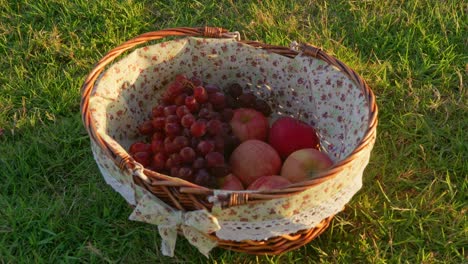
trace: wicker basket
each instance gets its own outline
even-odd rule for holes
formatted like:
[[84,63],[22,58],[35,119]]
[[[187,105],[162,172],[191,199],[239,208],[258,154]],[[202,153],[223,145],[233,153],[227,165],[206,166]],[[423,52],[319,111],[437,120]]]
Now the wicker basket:
[[[211,213],[215,201],[208,199],[214,195],[216,191],[146,169],[142,169],[115,139],[107,135],[105,131],[98,129],[93,116],[93,110],[89,106],[94,93],[94,87],[103,74],[112,74],[105,71],[114,60],[122,54],[141,44],[168,37],[193,37],[209,39],[231,39],[234,35],[224,29],[208,27],[202,28],[175,28],[146,33],[136,37],[111,50],[99,61],[87,77],[82,88],[82,94],[81,109],[83,121],[97,152],[113,162],[105,167],[114,166],[127,176],[133,178],[132,184],[138,185],[151,193],[172,208],[185,212],[200,210],[206,210]],[[256,192],[233,192],[217,200],[223,209],[244,205],[253,205],[272,200],[291,197],[304,191],[317,186],[332,179],[344,171],[349,170],[354,163],[364,152],[369,153],[375,141],[377,121],[377,108],[373,93],[364,80],[355,72],[343,63],[316,47],[309,45],[299,45],[294,49],[288,47],[276,46],[250,41],[234,40],[255,50],[261,49],[269,54],[276,54],[286,58],[294,58],[298,55],[312,57],[334,67],[337,71],[341,72],[359,88],[365,104],[366,123],[359,141],[353,145],[354,149],[344,157],[339,159],[332,169],[312,180],[295,184],[285,189]],[[329,215],[316,226],[293,233],[280,235],[263,240],[247,240],[237,241],[220,239],[214,231],[208,235],[211,239],[215,240],[218,247],[251,254],[267,254],[276,255],[296,249],[306,244],[315,238],[327,228],[334,215]]]

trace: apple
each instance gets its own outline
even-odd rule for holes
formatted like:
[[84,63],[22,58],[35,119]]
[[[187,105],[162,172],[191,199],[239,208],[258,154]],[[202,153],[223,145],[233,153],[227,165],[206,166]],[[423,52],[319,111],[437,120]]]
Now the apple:
[[247,108],[239,108],[234,110],[233,116],[230,122],[232,129],[232,133],[239,138],[241,142],[251,139],[255,139],[259,140],[266,141],[268,135],[269,125],[268,119],[260,112],[253,109]]
[[266,175],[278,175],[281,168],[281,160],[277,152],[269,145],[265,142],[254,139],[253,139],[242,142],[232,153],[229,161],[233,173],[240,179],[244,186],[248,186],[257,179]]
[[291,184],[291,182],[287,179],[281,176],[277,175],[273,175],[269,176],[263,176],[259,178],[252,183],[248,186],[247,190],[264,190],[277,189],[285,187]]
[[290,117],[281,117],[273,123],[269,131],[268,143],[277,151],[283,160],[296,150],[307,148],[312,148],[319,149],[319,139],[314,128],[303,121]]
[[316,149],[312,148],[307,148],[305,149],[297,150],[287,157],[282,166],[281,171],[281,176],[289,180],[290,182],[295,183],[300,182],[314,178],[318,173],[324,171],[332,166],[333,162],[327,154]]
[[238,177],[237,177],[233,174],[229,174],[223,178],[222,179],[220,183],[220,188],[224,190],[244,190],[244,188],[241,182]]

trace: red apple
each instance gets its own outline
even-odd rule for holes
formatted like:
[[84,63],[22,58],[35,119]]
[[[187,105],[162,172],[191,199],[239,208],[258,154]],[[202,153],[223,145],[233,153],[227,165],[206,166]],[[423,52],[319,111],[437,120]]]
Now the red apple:
[[248,140],[240,144],[232,153],[230,158],[230,162],[232,173],[239,177],[244,186],[248,186],[258,178],[267,175],[278,175],[281,168],[281,160],[277,152],[269,145],[263,141],[252,139],[253,140]]
[[276,120],[272,125],[269,134],[268,143],[278,152],[283,160],[296,150],[307,148],[312,148],[319,149],[319,140],[315,130],[313,127],[300,120],[290,117],[283,117]]
[[234,111],[233,117],[230,122],[232,129],[233,134],[239,138],[243,142],[250,139],[255,139],[259,140],[266,141],[268,133],[269,127],[269,123],[266,117],[260,112],[253,109],[247,108],[239,108]]
[[333,162],[326,153],[325,153],[313,148],[309,148],[296,151],[289,155],[283,164],[281,171],[281,175],[293,183],[299,182],[314,178],[318,173],[323,171],[329,168],[333,165]]
[[289,180],[281,176],[276,175],[272,175],[270,176],[263,176],[259,178],[252,183],[248,186],[247,190],[263,190],[278,189],[290,185],[291,183]]
[[228,175],[222,179],[222,181],[220,185],[220,189],[227,190],[244,190],[244,188],[241,182],[238,177],[237,178],[234,174],[230,174]]

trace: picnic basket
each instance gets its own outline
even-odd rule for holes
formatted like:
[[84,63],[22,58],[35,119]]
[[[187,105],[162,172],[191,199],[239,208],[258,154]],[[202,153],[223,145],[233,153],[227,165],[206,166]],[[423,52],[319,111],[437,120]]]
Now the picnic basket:
[[[239,40],[239,34],[215,27],[205,27],[195,28],[183,27],[162,30],[146,33],[129,40],[108,52],[94,67],[85,80],[81,90],[81,107],[82,121],[89,134],[94,157],[107,183],[122,195],[135,209],[130,219],[158,225],[164,254],[172,256],[177,234],[184,236],[205,255],[214,247],[259,255],[276,255],[296,249],[310,242],[326,229],[333,218],[362,186],[362,174],[367,164],[376,138],[377,110],[374,94],[363,78],[342,62],[317,47],[307,44],[295,44],[291,47],[271,45],[255,41]],[[210,189],[144,168],[127,153],[128,146],[138,138],[137,125],[151,111],[166,82],[179,73],[195,74],[208,81],[221,83],[238,82],[270,103],[275,117],[288,115],[296,117],[316,126],[321,140],[322,150],[328,152],[336,164],[332,168],[313,179],[276,190],[247,192],[233,192]]]

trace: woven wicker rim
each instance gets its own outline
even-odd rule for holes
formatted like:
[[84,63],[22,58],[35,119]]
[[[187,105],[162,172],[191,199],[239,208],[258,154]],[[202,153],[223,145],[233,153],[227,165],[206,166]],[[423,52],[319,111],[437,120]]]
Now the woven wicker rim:
[[[212,204],[205,199],[213,194],[213,190],[176,178],[145,169],[143,174],[140,173],[142,168],[127,152],[116,149],[113,145],[118,143],[110,139],[106,140],[97,132],[89,110],[89,101],[91,92],[97,79],[109,64],[123,53],[141,44],[154,40],[175,36],[184,37],[188,36],[214,38],[233,38],[232,34],[225,29],[214,27],[201,27],[197,28],[181,27],[145,33],[125,42],[107,53],[95,66],[88,75],[81,89],[81,108],[82,120],[91,138],[107,156],[111,158],[121,170],[126,170],[132,173],[134,182],[148,190],[170,205],[182,211],[200,209],[211,210]],[[376,133],[378,109],[375,100],[375,96],[365,81],[353,70],[337,59],[327,54],[319,48],[312,45],[304,44],[298,46],[299,51],[294,50],[287,47],[270,45],[254,41],[239,41],[245,44],[284,56],[294,58],[300,51],[304,54],[324,61],[337,67],[360,87],[367,100],[369,107],[369,119],[368,128],[359,144],[350,155],[336,164],[332,168],[315,179],[295,184],[283,189],[264,191],[253,193],[233,193],[225,198],[222,202],[223,207],[227,207],[250,203],[255,203],[267,200],[291,196],[334,177],[348,166],[368,145],[373,143]],[[313,228],[300,231],[294,234],[290,234],[274,237],[264,241],[255,241],[247,240],[238,242],[219,239],[214,233],[208,235],[217,241],[219,247],[235,251],[258,255],[278,255],[298,248],[308,243],[325,231],[334,216],[332,215],[323,220]]]
[[[97,79],[109,64],[124,52],[133,48],[138,45],[154,40],[175,36],[186,37],[186,36],[216,38],[233,38],[226,29],[214,27],[202,27],[196,28],[180,27],[145,33],[125,42],[107,53],[95,66],[88,75],[81,89],[81,108],[82,120],[91,138],[121,168],[133,172],[142,167],[127,153],[116,149],[98,133],[93,124],[91,114],[88,107],[91,92]],[[369,104],[369,121],[368,128],[359,144],[349,156],[337,163],[329,170],[323,173],[314,179],[294,184],[286,188],[273,190],[261,191],[253,193],[234,193],[226,200],[226,207],[291,196],[332,178],[347,167],[372,141],[376,133],[378,108],[376,104],[374,94],[363,78],[339,60],[327,54],[319,48],[308,44],[301,44],[298,48],[302,53],[324,61],[338,68],[361,88]],[[197,203],[202,208],[211,208],[209,204],[200,203],[198,197],[202,196],[206,197],[213,194],[213,190],[182,180],[146,169],[144,169],[144,175],[138,174],[148,184],[154,186],[160,186],[164,188],[178,187],[178,192],[187,194],[193,198],[192,202]],[[245,44],[292,58],[300,52],[287,47],[270,45],[254,41],[239,41]],[[186,209],[178,201],[174,195],[169,194],[169,198],[180,211]],[[171,188],[168,192],[172,192],[174,188]]]

